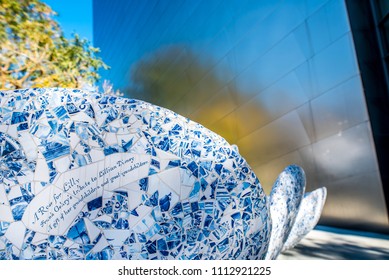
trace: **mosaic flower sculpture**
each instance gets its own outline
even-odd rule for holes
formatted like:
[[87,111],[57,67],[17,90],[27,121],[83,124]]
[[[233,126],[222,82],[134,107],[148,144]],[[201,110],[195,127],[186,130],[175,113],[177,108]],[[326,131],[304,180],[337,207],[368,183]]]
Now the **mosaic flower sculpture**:
[[76,90],[54,88],[7,91],[0,92],[0,259],[275,259],[282,250],[292,247],[317,224],[325,198],[325,188],[320,189],[304,197],[305,175],[301,168],[289,165],[279,176],[269,197],[266,196],[256,176],[234,146],[229,145],[224,139],[200,125],[170,111],[141,101]]

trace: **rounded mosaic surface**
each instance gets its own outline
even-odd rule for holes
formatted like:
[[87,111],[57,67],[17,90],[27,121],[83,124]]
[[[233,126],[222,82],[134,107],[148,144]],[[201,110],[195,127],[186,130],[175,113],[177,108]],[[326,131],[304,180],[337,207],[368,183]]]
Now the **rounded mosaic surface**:
[[7,91],[0,92],[0,178],[0,259],[264,259],[267,251],[271,226],[268,200],[256,176],[237,150],[219,136],[200,125],[169,110],[140,101],[78,90],[54,88]]

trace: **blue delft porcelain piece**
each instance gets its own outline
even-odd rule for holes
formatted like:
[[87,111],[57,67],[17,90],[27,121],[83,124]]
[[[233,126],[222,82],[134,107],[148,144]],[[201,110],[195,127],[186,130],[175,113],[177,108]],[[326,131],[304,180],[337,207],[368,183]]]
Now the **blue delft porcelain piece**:
[[270,197],[266,196],[258,179],[235,147],[228,144],[224,139],[200,125],[166,109],[140,101],[78,90],[53,88],[55,89],[31,89],[0,92],[0,259],[266,259],[275,259],[282,250],[293,246],[317,224],[325,199],[325,188],[304,197],[305,177],[303,170],[296,166],[288,166],[276,181]]

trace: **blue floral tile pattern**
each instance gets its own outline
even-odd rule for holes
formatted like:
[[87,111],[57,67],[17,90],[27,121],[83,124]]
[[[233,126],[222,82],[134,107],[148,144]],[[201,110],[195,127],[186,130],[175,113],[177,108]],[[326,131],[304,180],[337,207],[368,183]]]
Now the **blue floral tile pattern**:
[[271,230],[269,202],[257,178],[235,147],[231,146],[221,137],[201,126],[171,111],[140,101],[78,90],[53,88],[55,89],[31,89],[0,92],[0,259],[263,259],[267,253]]

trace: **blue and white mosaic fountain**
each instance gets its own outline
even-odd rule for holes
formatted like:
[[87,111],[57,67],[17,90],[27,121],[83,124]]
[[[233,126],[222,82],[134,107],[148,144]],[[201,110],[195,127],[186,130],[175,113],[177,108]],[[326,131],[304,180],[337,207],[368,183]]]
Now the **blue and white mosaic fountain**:
[[270,197],[266,196],[258,179],[234,146],[229,145],[224,139],[200,125],[169,110],[140,101],[78,90],[54,89],[0,91],[0,259],[266,259],[275,259],[282,250],[292,247],[317,224],[325,199],[325,188],[304,197],[305,175],[301,168],[294,166],[287,167],[277,180]]

